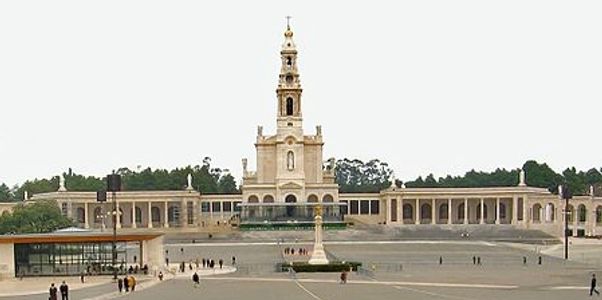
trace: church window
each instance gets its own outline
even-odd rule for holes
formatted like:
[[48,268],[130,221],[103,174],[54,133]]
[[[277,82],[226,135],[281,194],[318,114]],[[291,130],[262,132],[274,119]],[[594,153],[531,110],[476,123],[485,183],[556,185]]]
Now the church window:
[[289,116],[293,115],[293,106],[294,108],[293,98],[290,97],[286,99],[286,112],[287,116]]
[[295,168],[294,163],[295,165],[294,153],[291,151],[290,150],[287,154],[287,169],[289,170],[293,170]]
[[287,60],[286,64],[290,67],[292,65],[292,61],[291,57],[287,57]]

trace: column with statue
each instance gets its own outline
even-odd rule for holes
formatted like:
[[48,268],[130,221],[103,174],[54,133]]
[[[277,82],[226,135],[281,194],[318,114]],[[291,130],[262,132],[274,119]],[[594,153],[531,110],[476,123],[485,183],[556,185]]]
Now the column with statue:
[[315,230],[314,243],[312,255],[308,262],[309,264],[313,265],[328,264],[329,262],[326,256],[322,242],[322,209],[321,205],[317,205],[315,209],[315,218],[314,216],[315,224]]

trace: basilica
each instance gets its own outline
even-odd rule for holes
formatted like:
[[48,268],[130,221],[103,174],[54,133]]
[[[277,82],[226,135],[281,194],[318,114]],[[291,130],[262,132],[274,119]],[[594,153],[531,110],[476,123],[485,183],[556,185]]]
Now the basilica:
[[[530,187],[526,184],[527,173],[522,172],[514,187],[452,188],[408,188],[393,185],[377,193],[341,194],[335,180],[334,160],[323,158],[324,139],[320,125],[311,132],[304,132],[302,108],[302,90],[298,61],[298,53],[291,28],[287,26],[280,52],[281,65],[276,92],[276,133],[265,134],[262,127],[258,126],[255,145],[257,165],[254,170],[248,166],[247,159],[242,159],[243,176],[240,194],[204,194],[195,190],[190,183],[186,189],[170,191],[125,191],[117,193],[117,227],[134,231],[199,231],[216,226],[238,227],[244,230],[297,228],[311,226],[316,206],[321,206],[326,226],[344,227],[348,224],[379,224],[383,226],[489,226],[511,226],[528,229],[538,229],[558,236],[562,235],[564,218],[568,218],[572,235],[589,236],[602,234],[602,198],[594,196],[593,190],[586,196],[575,197],[566,208],[564,201],[546,189]],[[71,192],[66,189],[63,181],[56,192],[36,194],[25,201],[56,200],[64,214],[72,218],[81,228],[100,229],[112,226],[112,218],[106,218],[112,210],[111,204],[96,202],[96,192]]]

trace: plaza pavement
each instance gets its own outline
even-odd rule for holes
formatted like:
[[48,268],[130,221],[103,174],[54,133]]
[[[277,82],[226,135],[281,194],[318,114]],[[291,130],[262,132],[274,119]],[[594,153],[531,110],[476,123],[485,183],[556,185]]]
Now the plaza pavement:
[[[71,299],[110,299],[116,297],[127,299],[160,299],[177,297],[182,300],[202,298],[207,299],[315,299],[319,300],[334,299],[526,299],[588,299],[587,288],[592,271],[602,275],[599,265],[574,261],[566,261],[546,253],[556,251],[559,246],[512,244],[484,241],[449,240],[439,241],[341,241],[327,241],[325,245],[327,252],[341,259],[362,261],[365,268],[362,272],[350,274],[349,283],[345,285],[338,284],[338,274],[332,273],[313,274],[309,273],[289,274],[275,272],[274,264],[282,260],[282,248],[287,247],[309,247],[311,243],[286,239],[284,243],[271,241],[253,242],[219,241],[169,244],[165,245],[171,262],[175,264],[180,261],[189,262],[199,258],[223,259],[228,265],[232,256],[236,256],[236,272],[211,276],[201,275],[202,286],[196,290],[190,281],[190,274],[150,285],[146,288],[127,295],[116,295],[114,284],[106,284],[72,292]],[[43,300],[48,298],[45,293],[40,295],[8,297],[1,299],[22,300]],[[586,244],[576,241],[576,249],[599,249],[599,245],[590,241]],[[472,256],[481,257],[482,265],[473,265]],[[542,265],[537,264],[538,255],[542,255]],[[526,266],[521,262],[524,255],[528,260]],[[438,259],[443,256],[443,264],[439,266]]]

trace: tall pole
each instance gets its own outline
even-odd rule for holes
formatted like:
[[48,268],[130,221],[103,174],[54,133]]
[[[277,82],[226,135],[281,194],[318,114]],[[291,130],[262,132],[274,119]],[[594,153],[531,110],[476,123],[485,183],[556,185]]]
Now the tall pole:
[[568,260],[568,254],[569,256],[568,250],[569,252],[568,243],[568,217],[569,213],[568,208],[569,198],[567,197],[565,197],[565,215],[564,234],[564,240],[565,244],[564,251],[564,256],[565,260]]
[[113,228],[112,249],[112,257],[113,275],[113,279],[117,281],[117,273],[116,262],[117,254],[116,250],[117,228],[117,218],[119,217],[117,212],[116,199],[116,192],[112,190],[113,220]]

